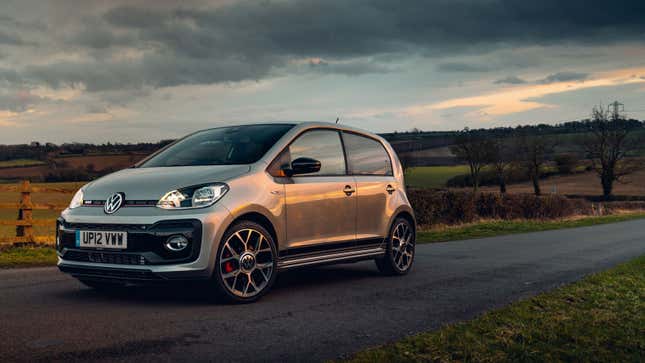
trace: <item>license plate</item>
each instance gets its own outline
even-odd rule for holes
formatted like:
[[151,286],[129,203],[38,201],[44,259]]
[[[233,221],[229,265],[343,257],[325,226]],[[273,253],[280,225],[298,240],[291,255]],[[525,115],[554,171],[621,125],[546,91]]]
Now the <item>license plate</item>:
[[76,247],[83,248],[94,248],[117,249],[127,249],[127,232],[111,231],[94,231],[76,230]]

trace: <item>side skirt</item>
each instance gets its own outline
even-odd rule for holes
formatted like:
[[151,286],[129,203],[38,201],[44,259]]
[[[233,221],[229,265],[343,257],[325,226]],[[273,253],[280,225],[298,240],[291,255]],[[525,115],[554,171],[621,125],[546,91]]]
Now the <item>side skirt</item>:
[[294,268],[318,265],[348,262],[354,262],[383,256],[385,252],[383,240],[378,239],[369,241],[361,241],[358,243],[352,243],[352,247],[347,247],[345,243],[328,245],[322,248],[311,248],[308,252],[294,254],[290,251],[281,253],[282,257],[278,261],[278,270],[284,270]]

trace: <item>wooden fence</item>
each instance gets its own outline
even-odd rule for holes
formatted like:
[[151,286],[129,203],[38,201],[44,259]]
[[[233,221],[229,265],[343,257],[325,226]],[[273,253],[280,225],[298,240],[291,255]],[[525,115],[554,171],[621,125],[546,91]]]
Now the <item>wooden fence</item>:
[[42,244],[54,244],[54,235],[39,236],[34,234],[33,226],[54,226],[56,222],[55,218],[45,219],[33,219],[33,210],[53,210],[60,211],[66,208],[67,204],[58,204],[36,203],[32,203],[32,193],[56,193],[71,194],[75,191],[59,188],[33,186],[26,180],[17,185],[0,185],[0,191],[20,193],[20,197],[19,201],[14,203],[4,203],[0,202],[0,209],[12,209],[17,210],[17,218],[14,220],[0,220],[0,226],[16,226],[15,231],[15,236],[6,237],[0,236],[0,245]]

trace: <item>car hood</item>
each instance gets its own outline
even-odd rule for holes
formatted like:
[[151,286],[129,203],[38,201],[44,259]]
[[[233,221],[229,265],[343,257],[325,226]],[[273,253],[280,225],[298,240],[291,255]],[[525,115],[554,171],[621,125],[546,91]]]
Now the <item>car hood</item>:
[[123,192],[128,200],[157,200],[171,190],[202,184],[217,182],[224,182],[249,172],[251,167],[247,165],[222,165],[214,166],[205,166],[156,167],[152,168],[135,168],[125,169],[102,177],[86,185],[83,189],[85,200],[105,200],[114,193]]

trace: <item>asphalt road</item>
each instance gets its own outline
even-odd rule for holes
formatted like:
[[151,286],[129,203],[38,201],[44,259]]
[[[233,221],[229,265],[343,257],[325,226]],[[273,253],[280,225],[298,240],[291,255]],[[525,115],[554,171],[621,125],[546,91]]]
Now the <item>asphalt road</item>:
[[74,361],[318,361],[342,357],[368,347],[392,341],[413,333],[434,329],[445,323],[472,318],[482,312],[579,279],[587,274],[602,270],[645,253],[645,219],[609,225],[418,246],[414,270],[406,277],[381,277],[371,262],[289,272],[281,275],[274,290],[258,303],[238,306],[213,304],[204,299],[194,287],[134,290],[122,295],[105,295],[84,287],[74,280],[51,268],[0,271],[0,361],[6,362],[19,360]]

